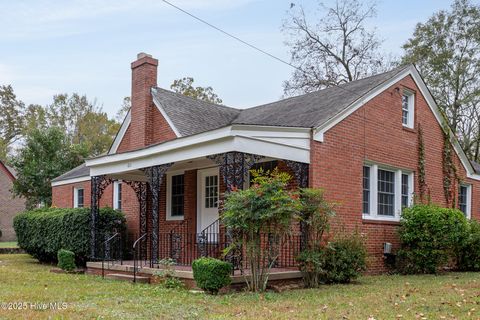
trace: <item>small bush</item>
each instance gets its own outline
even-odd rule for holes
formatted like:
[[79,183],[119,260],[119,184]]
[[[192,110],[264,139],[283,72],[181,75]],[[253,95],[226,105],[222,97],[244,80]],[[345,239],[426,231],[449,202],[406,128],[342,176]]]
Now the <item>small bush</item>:
[[175,261],[170,258],[166,258],[168,259],[163,259],[159,261],[159,263],[161,270],[154,274],[162,279],[160,283],[162,287],[169,289],[180,289],[184,288],[184,284],[179,278],[175,276],[174,265],[175,267]]
[[354,234],[342,234],[322,248],[315,250],[308,250],[304,251],[299,255],[298,259],[303,276],[304,282],[307,287],[317,287],[322,283],[348,283],[357,278],[366,268],[366,249],[363,240],[356,231]]
[[325,264],[325,256],[324,249],[318,249],[314,250],[306,250],[302,251],[298,257],[297,257],[305,286],[309,288],[315,288],[319,286],[322,282],[325,274],[325,270],[323,268]]
[[468,233],[468,223],[462,212],[456,209],[443,208],[433,205],[416,205],[412,207],[404,209],[399,230],[401,248],[398,253],[398,268],[401,273],[409,274],[422,273],[437,273],[439,269],[447,264],[449,260],[458,261],[458,255]]
[[463,271],[480,271],[480,224],[476,221],[472,220],[469,224],[468,232],[465,240],[459,252],[458,263],[458,268]]
[[232,267],[230,263],[222,261],[217,259],[203,257],[205,258],[200,258],[194,261],[192,265],[194,279],[195,279],[197,286],[211,294],[217,294],[220,289],[227,286],[231,283],[231,277]]
[[[83,265],[87,261],[90,254],[90,241],[91,237],[90,226],[91,217],[89,208],[78,208],[74,209],[70,208],[44,208],[25,212],[16,215],[14,219],[14,227],[17,237],[19,247],[23,249],[29,254],[43,262],[57,262],[57,250],[64,249],[75,252],[77,265]],[[103,208],[99,210],[99,215],[97,221],[97,229],[99,235],[111,235],[114,231],[123,233],[126,227],[124,213],[108,208]]]
[[66,271],[72,271],[76,268],[75,261],[75,256],[74,252],[67,250],[62,249],[58,251],[57,255],[58,263],[58,267]]

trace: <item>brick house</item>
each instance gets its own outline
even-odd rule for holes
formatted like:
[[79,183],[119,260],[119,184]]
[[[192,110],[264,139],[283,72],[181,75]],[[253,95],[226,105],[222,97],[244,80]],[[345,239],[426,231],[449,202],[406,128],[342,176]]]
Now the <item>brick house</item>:
[[[291,173],[295,185],[325,189],[327,199],[338,203],[335,225],[351,230],[358,229],[366,236],[369,255],[369,272],[385,271],[383,244],[392,242],[394,253],[398,246],[396,231],[402,207],[411,205],[421,189],[433,202],[444,206],[449,205],[443,184],[443,153],[445,141],[441,113],[415,66],[409,65],[357,81],[264,105],[242,110],[195,100],[157,87],[157,60],[146,54],[140,54],[132,64],[132,105],[107,155],[87,160],[85,164],[55,179],[52,184],[54,205],[60,207],[90,206],[94,219],[100,206],[110,206],[121,210],[126,214],[130,238],[141,240],[150,260],[173,256],[179,263],[189,264],[198,255],[218,253],[225,232],[219,221],[218,199],[233,186],[247,186],[251,167],[279,168]],[[478,198],[480,174],[479,165],[469,162],[452,134],[453,158],[460,179],[450,194],[468,218],[480,218]],[[289,267],[301,245],[297,238],[286,244],[285,256],[279,260]],[[420,140],[424,147],[425,184],[419,184]],[[92,254],[96,254],[99,245],[92,245]],[[92,238],[99,238],[92,227]]]
[[15,215],[25,210],[25,199],[14,197],[11,191],[13,187],[13,183],[16,179],[16,174],[14,170],[1,161],[0,162],[0,229],[2,233],[0,241],[13,241],[17,239],[13,227],[13,219]]

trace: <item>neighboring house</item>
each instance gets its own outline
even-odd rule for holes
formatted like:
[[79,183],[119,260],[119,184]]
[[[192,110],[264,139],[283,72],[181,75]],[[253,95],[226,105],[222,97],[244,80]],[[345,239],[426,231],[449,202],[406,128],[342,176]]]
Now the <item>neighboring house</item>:
[[[388,72],[338,86],[252,108],[242,110],[195,100],[157,87],[157,60],[141,53],[132,65],[132,106],[107,155],[87,160],[85,164],[53,180],[53,205],[64,207],[92,206],[92,216],[96,218],[98,206],[109,206],[121,209],[126,214],[129,232],[134,240],[147,233],[149,258],[155,259],[171,256],[184,265],[199,255],[218,255],[225,233],[219,221],[219,200],[226,189],[248,185],[248,169],[261,166],[272,168],[276,166],[291,173],[295,185],[325,189],[326,198],[337,203],[335,226],[343,226],[348,230],[357,229],[365,235],[370,258],[369,272],[384,271],[383,243],[392,243],[394,252],[399,247],[396,233],[402,206],[409,206],[420,193],[419,176],[419,161],[425,161],[425,194],[435,203],[447,205],[444,191],[442,158],[444,143],[441,113],[421,77],[412,64]],[[469,162],[456,140],[451,139],[454,149],[453,160],[461,182],[453,186],[455,202],[468,218],[480,218],[479,196],[480,175],[478,166]],[[278,267],[289,266],[301,246],[301,240],[295,239],[285,245]],[[419,159],[419,142],[424,139],[425,159]],[[301,230],[295,234],[301,237]],[[98,245],[92,252],[98,252]]]
[[15,215],[25,210],[25,200],[19,197],[14,198],[12,193],[13,183],[16,179],[16,173],[12,168],[0,161],[0,229],[2,233],[0,241],[14,241],[16,238],[15,232],[13,228],[13,219]]

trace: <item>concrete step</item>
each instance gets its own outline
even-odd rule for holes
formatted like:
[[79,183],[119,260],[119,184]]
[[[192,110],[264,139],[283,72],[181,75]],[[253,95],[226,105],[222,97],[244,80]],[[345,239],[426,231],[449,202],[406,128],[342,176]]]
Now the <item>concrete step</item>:
[[[134,276],[129,274],[106,274],[104,278],[116,280],[127,281],[133,282],[134,278]],[[149,283],[151,278],[143,276],[138,276],[137,274],[136,278],[136,282],[139,283]]]

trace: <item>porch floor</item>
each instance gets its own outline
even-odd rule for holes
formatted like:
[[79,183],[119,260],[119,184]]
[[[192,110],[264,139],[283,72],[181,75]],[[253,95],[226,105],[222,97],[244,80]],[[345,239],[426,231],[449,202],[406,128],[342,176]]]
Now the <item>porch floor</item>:
[[[272,268],[270,275],[269,280],[283,280],[298,279],[302,276],[298,268],[293,267],[291,268]],[[120,272],[124,272],[129,274],[133,274],[134,268],[134,263],[132,260],[114,263],[110,262],[104,262],[104,269],[106,273],[110,273],[111,271]],[[175,276],[179,278],[193,280],[193,274],[192,267],[187,265],[177,265],[172,267],[175,273]],[[158,264],[151,268],[149,262],[142,261],[140,266],[136,266],[139,274],[149,275],[153,275],[163,269],[161,269]],[[235,270],[232,276],[232,283],[240,283],[244,282],[244,277],[249,275],[249,270],[245,269],[243,275],[240,270]],[[102,262],[87,262],[87,269],[97,271],[102,270]]]

